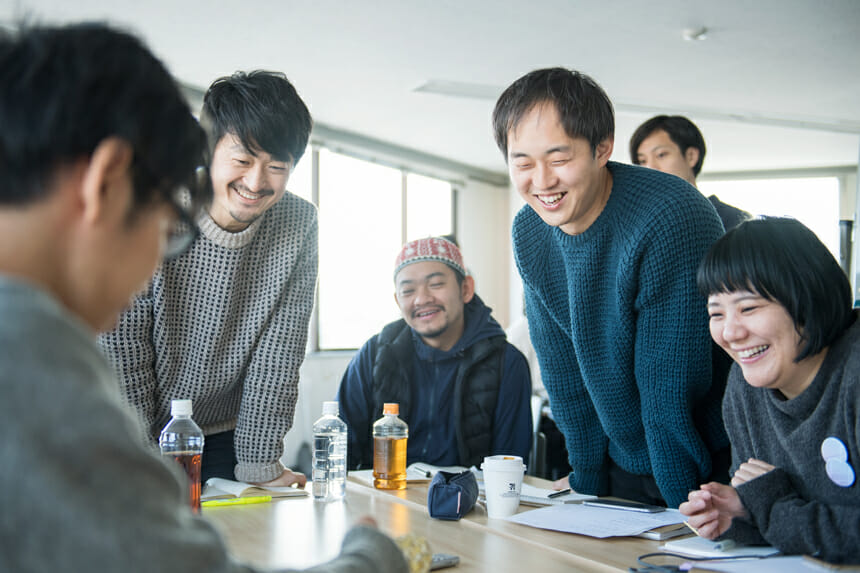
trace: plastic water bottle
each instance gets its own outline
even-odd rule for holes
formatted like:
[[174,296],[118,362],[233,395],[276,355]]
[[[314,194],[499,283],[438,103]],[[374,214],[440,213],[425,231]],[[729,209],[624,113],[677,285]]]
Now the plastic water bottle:
[[159,444],[162,456],[171,458],[181,465],[189,479],[190,502],[193,511],[200,512],[201,476],[201,466],[204,443],[204,436],[202,430],[191,418],[192,412],[192,400],[171,400],[171,419],[161,432],[159,440]]
[[339,410],[337,401],[324,401],[322,415],[313,425],[313,435],[314,445],[312,467],[312,491],[315,500],[326,501],[342,499],[345,494],[346,480],[347,424],[338,417]]
[[398,417],[399,413],[399,403],[384,403],[383,416],[373,424],[374,460],[373,466],[374,486],[379,489],[406,489],[406,470],[408,425]]

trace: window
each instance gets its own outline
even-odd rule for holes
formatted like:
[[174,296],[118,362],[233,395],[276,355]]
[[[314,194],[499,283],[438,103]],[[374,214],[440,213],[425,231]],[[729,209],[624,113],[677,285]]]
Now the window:
[[312,173],[318,168],[319,248],[319,273],[317,307],[313,318],[317,335],[316,345],[311,341],[311,350],[353,349],[359,347],[386,324],[400,317],[393,296],[393,264],[403,242],[421,237],[450,234],[453,230],[454,196],[450,182],[359,159],[323,148],[307,151],[290,177],[289,190],[309,200],[314,197]]
[[313,202],[312,187],[312,175],[313,153],[310,145],[305,153],[290,174],[287,187],[289,191],[309,201]]
[[830,250],[836,259],[840,260],[839,235],[839,177],[796,177],[773,179],[718,180],[698,181],[698,187],[706,196],[715,195],[722,201],[756,215],[786,216],[795,218],[811,229]]

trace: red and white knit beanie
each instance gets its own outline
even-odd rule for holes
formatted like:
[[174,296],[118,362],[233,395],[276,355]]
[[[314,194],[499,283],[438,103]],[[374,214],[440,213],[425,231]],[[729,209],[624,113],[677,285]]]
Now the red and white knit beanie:
[[462,254],[457,246],[449,240],[439,237],[431,237],[412,241],[405,244],[396,259],[394,275],[395,279],[401,269],[409,264],[426,261],[436,261],[444,263],[462,275],[466,276],[465,266],[463,262]]

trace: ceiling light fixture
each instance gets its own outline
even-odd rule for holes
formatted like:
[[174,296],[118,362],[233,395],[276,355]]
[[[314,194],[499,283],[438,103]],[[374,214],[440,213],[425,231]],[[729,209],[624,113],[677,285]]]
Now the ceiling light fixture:
[[415,92],[435,94],[483,100],[495,100],[505,89],[499,86],[475,83],[440,80],[431,79],[411,91]]
[[706,39],[708,31],[706,27],[702,26],[700,27],[683,29],[682,36],[685,41],[702,41]]

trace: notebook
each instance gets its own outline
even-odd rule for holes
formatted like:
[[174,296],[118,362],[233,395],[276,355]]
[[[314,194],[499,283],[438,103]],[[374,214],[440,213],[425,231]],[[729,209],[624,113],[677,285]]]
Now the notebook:
[[670,541],[661,546],[660,550],[695,557],[708,557],[712,558],[729,557],[764,557],[776,554],[778,550],[771,546],[749,546],[737,544],[730,542],[717,542],[696,536]]
[[430,481],[439,471],[443,471],[451,473],[461,473],[470,469],[463,466],[436,466],[421,462],[416,462],[406,467],[407,479],[408,482],[419,482],[423,480]]
[[[416,484],[425,483],[429,484],[435,474],[439,471],[446,471],[452,473],[460,473],[469,469],[462,466],[436,466],[421,462],[417,462],[410,465],[406,468],[406,478],[407,484]],[[367,469],[363,470],[352,470],[348,472],[348,476],[368,485],[373,485],[374,478],[372,469]],[[480,480],[480,473],[476,473],[479,480]]]
[[540,506],[557,505],[568,503],[579,503],[587,499],[594,499],[598,496],[585,494],[580,494],[572,491],[558,497],[550,498],[549,495],[556,493],[554,490],[536,487],[529,484],[523,483],[521,487],[520,499],[520,503],[524,505]]
[[203,487],[201,494],[201,501],[217,499],[226,499],[253,496],[267,495],[273,498],[296,497],[301,497],[309,494],[306,490],[293,487],[277,486],[259,486],[243,482],[239,482],[220,478],[209,478]]

